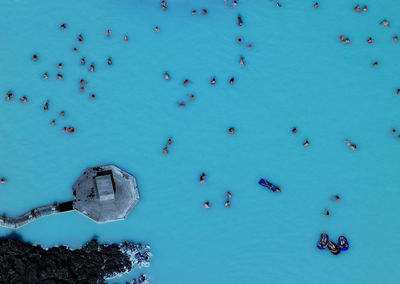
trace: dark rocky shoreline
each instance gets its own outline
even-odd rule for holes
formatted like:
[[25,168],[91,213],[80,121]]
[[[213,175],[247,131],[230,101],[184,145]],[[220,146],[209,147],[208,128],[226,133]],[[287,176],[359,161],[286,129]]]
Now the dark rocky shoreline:
[[[99,244],[97,240],[93,239],[89,242],[79,249],[72,250],[65,246],[59,246],[45,249],[38,245],[33,245],[15,238],[0,239],[0,283],[105,283],[105,280],[129,272],[135,266],[148,266],[150,255],[149,246],[126,241],[120,244]],[[138,278],[133,280],[131,283],[146,283],[147,279],[146,275],[142,275]]]

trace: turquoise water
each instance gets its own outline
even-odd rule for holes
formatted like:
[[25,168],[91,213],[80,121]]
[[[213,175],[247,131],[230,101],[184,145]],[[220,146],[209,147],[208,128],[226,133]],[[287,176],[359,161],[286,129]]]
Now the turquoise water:
[[[396,0],[368,1],[368,13],[355,13],[352,8],[358,3],[343,0],[321,1],[318,9],[313,8],[313,1],[281,1],[283,7],[277,8],[272,1],[239,1],[238,7],[230,9],[221,1],[168,1],[168,12],[162,11],[159,1],[79,1],[22,0],[0,2],[0,85],[3,98],[0,102],[0,173],[9,181],[0,187],[0,211],[8,216],[17,216],[34,207],[72,199],[71,186],[86,167],[114,163],[137,177],[141,200],[125,221],[99,225],[76,212],[42,218],[18,230],[25,240],[49,246],[63,243],[77,248],[96,234],[101,242],[118,242],[126,239],[151,243],[153,255],[150,267],[135,271],[121,280],[129,279],[143,272],[149,275],[154,283],[396,283],[399,276],[400,230],[398,201],[400,139],[391,133],[391,129],[400,127],[396,90],[400,85],[397,77],[400,43],[393,42],[392,37],[400,32],[398,17],[400,6]],[[324,230],[334,239],[343,233],[349,240],[351,248],[338,256],[316,249],[316,243]],[[257,184],[259,177],[266,177],[281,187],[282,193],[276,194],[266,191]],[[176,105],[191,93],[195,94],[195,100],[182,109]],[[232,192],[231,208],[224,208],[225,194],[228,190]],[[345,146],[344,139],[349,139],[359,147],[355,153]],[[169,136],[174,140],[167,156],[162,150]],[[342,34],[351,38],[351,45],[342,45],[337,38]],[[73,125],[77,131],[72,135],[62,133],[61,128]],[[10,103],[5,100],[5,95],[10,88],[16,96]],[[84,93],[79,92],[81,78],[89,81]],[[328,200],[332,194],[339,194],[342,200],[336,204]],[[199,174],[207,172],[207,183],[199,184]],[[208,199],[213,207],[206,211],[201,205]],[[332,216],[321,217],[322,208],[328,208]],[[244,26],[237,26],[237,14],[242,15]],[[379,25],[382,19],[389,19],[391,27]],[[30,100],[22,105],[17,99],[25,95]],[[41,109],[48,99],[51,104],[48,112]],[[240,55],[245,58],[246,65],[243,69],[239,63]],[[365,42],[370,35],[376,40],[371,46]],[[87,72],[92,61],[96,67],[95,73]],[[193,83],[183,88],[182,81],[189,78]],[[75,39],[81,32],[84,37],[83,45]],[[227,135],[227,129],[235,126],[235,135]],[[217,80],[215,87],[208,84],[213,75]],[[0,228],[0,235],[10,234],[11,230]],[[86,66],[80,67],[80,57],[86,57]],[[35,52],[40,57],[36,63],[30,59]],[[40,77],[45,71],[51,76],[47,81]],[[105,29],[112,29],[112,37],[106,38]],[[306,138],[311,142],[308,148],[301,146]],[[107,66],[106,59],[112,56],[113,66]],[[61,23],[68,23],[65,31],[58,29]],[[236,79],[234,86],[227,83],[233,75]],[[63,81],[55,79],[58,72],[64,75]],[[290,131],[295,125],[299,131],[294,136]],[[172,79],[165,81],[163,75],[167,71]],[[238,36],[243,38],[243,45],[235,43]],[[65,65],[61,71],[56,66],[60,61]],[[152,31],[155,26],[161,27],[159,34]],[[205,17],[200,12],[202,8],[209,10]],[[199,11],[194,17],[190,13],[194,8]],[[375,60],[380,64],[375,69],[371,65]],[[130,42],[124,42],[123,35],[128,35]],[[56,119],[56,126],[50,126],[51,119]],[[58,116],[63,109],[66,117]]]

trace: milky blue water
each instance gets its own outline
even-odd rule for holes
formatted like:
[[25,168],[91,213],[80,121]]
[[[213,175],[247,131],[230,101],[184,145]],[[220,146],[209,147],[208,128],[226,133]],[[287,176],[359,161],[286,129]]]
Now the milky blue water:
[[[68,213],[42,218],[18,230],[24,240],[48,246],[63,244],[78,247],[95,235],[103,242],[118,242],[125,239],[150,243],[153,254],[150,267],[134,271],[120,281],[128,280],[142,272],[148,274],[154,283],[398,283],[400,272],[399,173],[400,139],[391,133],[392,128],[400,128],[399,99],[397,95],[400,45],[392,40],[393,35],[400,34],[399,3],[395,0],[368,0],[368,13],[353,12],[356,2],[343,0],[321,1],[318,9],[313,8],[314,1],[281,1],[281,9],[270,1],[239,1],[237,8],[230,8],[221,0],[188,1],[169,0],[167,13],[161,9],[159,1],[83,0],[0,1],[0,92],[0,174],[9,180],[0,187],[0,213],[15,217],[37,206],[72,200],[71,186],[87,167],[113,163],[136,176],[142,199],[125,221],[97,224],[78,213]],[[343,233],[350,242],[350,250],[337,256],[317,249],[316,244],[323,230],[334,240]],[[268,192],[257,184],[259,177],[266,177],[281,187],[283,193]],[[161,151],[170,136],[174,140],[167,156]],[[229,190],[233,195],[230,208],[224,208],[225,194]],[[343,45],[337,38],[342,34],[352,39],[351,45]],[[61,131],[64,126],[74,126],[76,131],[72,136]],[[359,147],[353,152],[343,143],[347,138]],[[84,92],[79,92],[81,78],[89,81]],[[4,96],[11,89],[16,97],[8,103]],[[329,199],[332,194],[339,194],[342,200],[336,204]],[[199,174],[207,173],[207,182],[199,184]],[[384,18],[390,21],[390,28],[378,24]],[[8,235],[12,230],[0,228],[0,236]],[[238,13],[242,16],[244,26],[237,26]],[[29,102],[23,105],[17,99],[28,96]],[[47,99],[51,104],[48,112],[42,110]],[[227,128],[234,126],[236,135],[228,135]],[[330,217],[321,216],[324,207],[330,211]],[[95,63],[95,73],[87,72],[91,63]],[[195,100],[189,104],[187,94],[195,94]],[[81,32],[84,37],[83,44],[75,40]],[[212,208],[207,210],[201,205],[208,200]],[[36,63],[30,59],[35,52],[40,57]],[[105,29],[112,29],[112,37],[106,38]],[[185,87],[181,82],[188,78],[193,82]],[[170,81],[163,80],[164,71],[170,74]],[[241,56],[245,58],[245,68],[238,63]],[[307,138],[311,142],[308,148],[301,146]],[[107,57],[112,57],[113,67],[106,64]],[[67,23],[67,30],[58,29],[61,23]],[[373,44],[365,43],[370,35],[375,40]],[[86,57],[86,66],[80,66],[81,57]],[[48,72],[49,80],[41,79],[43,72]],[[64,80],[57,80],[56,73],[63,73]],[[209,82],[214,75],[217,81],[213,87]],[[199,11],[204,8],[209,12],[204,17]],[[294,136],[291,132],[293,126],[299,130]],[[61,62],[65,65],[61,71],[56,66]],[[232,76],[236,79],[232,86],[228,82]],[[184,100],[187,107],[176,106]],[[158,25],[161,32],[152,31]],[[242,37],[241,46],[235,41]],[[195,8],[198,15],[190,15]],[[65,118],[58,114],[65,110]],[[54,118],[56,126],[49,125]]]

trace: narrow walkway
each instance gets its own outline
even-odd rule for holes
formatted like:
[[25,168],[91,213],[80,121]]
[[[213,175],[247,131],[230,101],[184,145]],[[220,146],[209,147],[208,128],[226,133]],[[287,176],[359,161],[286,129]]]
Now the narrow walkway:
[[16,218],[11,218],[0,216],[0,226],[9,228],[16,229],[29,223],[41,217],[54,214],[73,210],[73,201],[67,202],[39,207],[38,207]]

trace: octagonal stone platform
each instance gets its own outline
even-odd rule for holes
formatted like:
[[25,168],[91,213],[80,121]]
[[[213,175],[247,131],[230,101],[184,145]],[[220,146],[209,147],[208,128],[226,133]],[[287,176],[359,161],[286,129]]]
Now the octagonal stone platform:
[[100,167],[90,168],[85,171],[74,184],[72,188],[75,199],[73,202],[73,209],[74,209],[97,222],[107,222],[125,219],[139,201],[139,193],[135,177],[113,165],[108,165]]

